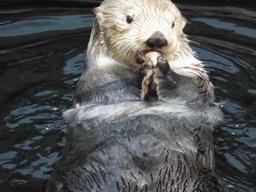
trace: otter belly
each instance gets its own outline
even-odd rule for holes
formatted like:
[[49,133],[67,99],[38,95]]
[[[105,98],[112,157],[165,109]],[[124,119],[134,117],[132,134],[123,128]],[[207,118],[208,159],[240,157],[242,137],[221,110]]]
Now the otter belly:
[[67,143],[63,156],[57,165],[53,174],[48,184],[47,191],[157,191],[213,191],[224,191],[213,169],[214,165],[212,134],[213,127],[209,123],[219,116],[221,112],[216,106],[191,108],[176,104],[172,104],[158,101],[153,103],[146,103],[142,101],[135,102],[122,102],[113,104],[101,105],[85,105],[77,109],[71,109],[63,115],[69,119],[70,126],[67,135]]

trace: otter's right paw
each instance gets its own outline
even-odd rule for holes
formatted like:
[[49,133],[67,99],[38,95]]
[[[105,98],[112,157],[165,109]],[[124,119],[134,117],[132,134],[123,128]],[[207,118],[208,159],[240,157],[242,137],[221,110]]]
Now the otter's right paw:
[[156,100],[158,99],[157,84],[155,80],[155,70],[153,69],[147,69],[144,71],[146,74],[142,82],[142,88],[141,99],[144,100]]
[[144,100],[157,100],[158,98],[157,88],[157,84],[155,81],[155,77],[157,70],[158,72],[157,61],[157,56],[161,54],[154,52],[158,54],[154,54],[147,55],[147,53],[144,59],[144,62],[140,70],[142,75],[144,76],[141,85],[142,91],[141,95],[141,99]]

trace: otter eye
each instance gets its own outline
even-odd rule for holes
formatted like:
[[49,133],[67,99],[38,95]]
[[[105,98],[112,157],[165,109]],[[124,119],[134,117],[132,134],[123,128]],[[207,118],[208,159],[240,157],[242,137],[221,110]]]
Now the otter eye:
[[172,28],[174,28],[175,24],[174,21],[172,24]]
[[132,23],[133,20],[131,16],[127,15],[126,17],[126,21],[128,24]]

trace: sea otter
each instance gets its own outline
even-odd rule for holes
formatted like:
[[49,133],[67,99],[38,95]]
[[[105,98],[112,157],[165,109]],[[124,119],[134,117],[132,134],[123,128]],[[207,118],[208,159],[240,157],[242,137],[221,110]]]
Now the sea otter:
[[81,77],[74,95],[74,108],[65,112],[64,116],[69,122],[66,145],[63,154],[46,186],[46,191],[102,191],[106,192],[119,191],[133,192],[138,191],[174,191],[179,192],[184,191],[191,192],[226,191],[214,171],[214,149],[212,133],[213,128],[224,119],[218,105],[214,103],[214,94],[213,87],[201,62],[195,56],[183,31],[186,21],[173,3],[168,0],[106,0],[97,8],[93,9],[96,16],[86,54],[86,60],[87,68]]

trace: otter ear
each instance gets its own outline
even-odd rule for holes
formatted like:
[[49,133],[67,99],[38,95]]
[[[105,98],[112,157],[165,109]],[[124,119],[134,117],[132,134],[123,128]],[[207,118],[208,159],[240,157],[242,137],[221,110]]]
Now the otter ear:
[[187,22],[187,19],[183,17],[182,18],[182,30],[184,28]]
[[96,7],[91,10],[93,11],[96,16],[99,11],[100,11],[99,8],[100,7]]
[[100,7],[95,7],[97,8],[93,8],[92,10],[96,16],[97,19],[101,19],[102,15],[102,12],[100,11]]

